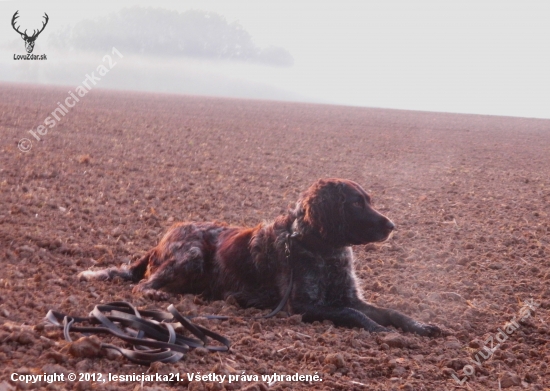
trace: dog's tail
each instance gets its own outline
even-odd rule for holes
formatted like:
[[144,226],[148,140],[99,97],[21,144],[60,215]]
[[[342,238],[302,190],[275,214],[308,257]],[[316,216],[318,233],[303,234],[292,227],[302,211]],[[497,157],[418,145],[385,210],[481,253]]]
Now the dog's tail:
[[79,280],[111,280],[116,277],[135,282],[137,282],[144,278],[151,257],[154,256],[152,249],[142,257],[132,263],[129,267],[125,265],[118,267],[111,267],[106,269],[96,270],[87,270],[80,273],[78,275]]

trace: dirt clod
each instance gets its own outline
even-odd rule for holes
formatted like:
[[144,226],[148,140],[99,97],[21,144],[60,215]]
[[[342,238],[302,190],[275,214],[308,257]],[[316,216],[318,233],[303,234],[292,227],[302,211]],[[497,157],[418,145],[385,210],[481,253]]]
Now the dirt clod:
[[515,373],[511,372],[505,372],[501,380],[501,387],[504,388],[509,388],[513,386],[517,386],[521,385],[521,380],[519,376]]
[[75,341],[69,344],[68,352],[73,356],[83,358],[89,357],[92,358],[102,356],[101,341],[97,336],[94,335],[89,337],[82,337]]
[[345,361],[343,357],[340,353],[336,353],[334,354],[330,354],[326,356],[324,362],[327,364],[333,364],[337,368],[341,368],[345,366]]
[[388,333],[387,335],[380,338],[379,337],[379,342],[382,346],[383,343],[392,348],[402,348],[407,347],[411,345],[411,341],[407,338],[400,334],[396,333]]

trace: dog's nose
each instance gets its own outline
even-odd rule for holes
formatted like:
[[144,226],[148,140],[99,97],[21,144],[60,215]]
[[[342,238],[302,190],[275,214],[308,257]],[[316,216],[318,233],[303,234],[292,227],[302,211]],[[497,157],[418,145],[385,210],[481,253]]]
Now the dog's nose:
[[393,231],[395,227],[395,225],[391,220],[387,220],[386,224],[385,225],[386,230],[389,232]]

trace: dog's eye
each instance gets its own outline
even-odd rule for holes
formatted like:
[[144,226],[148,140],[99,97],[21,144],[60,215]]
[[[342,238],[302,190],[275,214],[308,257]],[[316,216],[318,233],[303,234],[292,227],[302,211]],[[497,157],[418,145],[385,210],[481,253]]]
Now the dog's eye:
[[352,206],[359,208],[363,208],[363,203],[360,201],[356,201],[352,203]]

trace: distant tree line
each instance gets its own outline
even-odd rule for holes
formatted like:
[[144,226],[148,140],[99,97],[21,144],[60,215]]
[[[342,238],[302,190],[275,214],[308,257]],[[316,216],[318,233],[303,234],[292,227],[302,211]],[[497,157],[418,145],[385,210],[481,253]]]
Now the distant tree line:
[[222,16],[216,13],[196,10],[190,10],[182,13],[163,9],[133,7],[124,9],[101,19],[80,21],[73,28],[67,28],[50,36],[50,43],[55,47],[72,50],[106,50],[114,46],[123,52],[147,55],[182,56],[205,58],[228,59],[258,62],[278,66],[290,66],[294,63],[291,54],[283,48],[272,46],[265,48],[259,48],[253,42],[249,33],[237,22],[230,23]]

